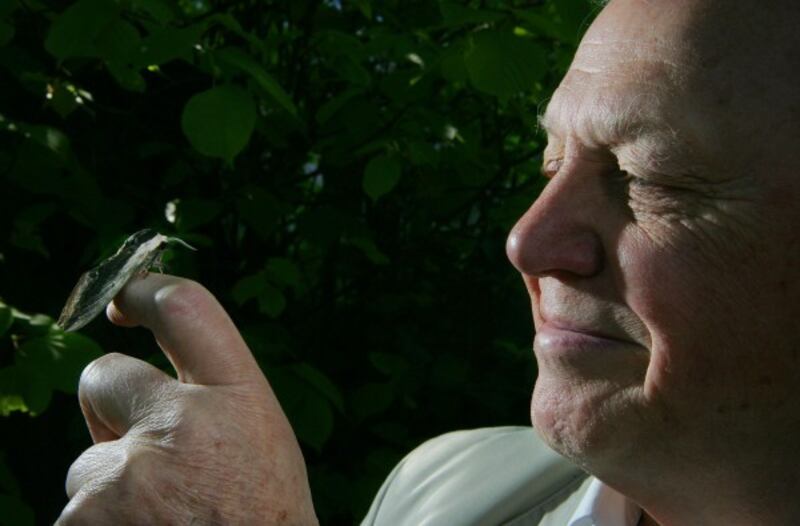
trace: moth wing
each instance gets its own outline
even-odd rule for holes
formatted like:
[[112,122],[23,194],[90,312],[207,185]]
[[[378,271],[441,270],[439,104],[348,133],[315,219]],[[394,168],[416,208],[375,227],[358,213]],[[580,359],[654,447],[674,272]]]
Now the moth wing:
[[109,280],[104,283],[98,282],[98,275],[103,276],[103,272],[99,272],[97,268],[82,274],[66,302],[57,323],[64,331],[75,331],[85,326],[100,313],[129,280],[130,276],[119,276],[115,279]]

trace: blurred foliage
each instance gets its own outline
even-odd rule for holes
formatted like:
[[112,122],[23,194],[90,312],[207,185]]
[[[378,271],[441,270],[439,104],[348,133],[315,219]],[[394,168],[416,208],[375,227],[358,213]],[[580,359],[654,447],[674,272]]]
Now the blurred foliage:
[[230,311],[277,392],[305,450],[317,511],[324,525],[358,522],[389,469],[409,450],[426,438],[457,428],[528,422],[527,406],[536,371],[530,351],[531,325],[526,295],[503,253],[506,232],[542,188],[538,172],[542,143],[536,116],[565,69],[593,10],[587,0],[500,1],[244,0],[81,0],[77,1],[1,0],[0,5],[0,298],[0,473],[0,525],[51,524],[66,502],[62,485],[69,464],[90,444],[74,394],[81,368],[103,350],[124,352],[169,368],[144,330],[123,330],[97,320],[80,334],[62,334],[43,313],[56,316],[80,273],[115,250],[127,234],[147,226],[184,239],[201,249],[167,253],[167,270],[203,282]]

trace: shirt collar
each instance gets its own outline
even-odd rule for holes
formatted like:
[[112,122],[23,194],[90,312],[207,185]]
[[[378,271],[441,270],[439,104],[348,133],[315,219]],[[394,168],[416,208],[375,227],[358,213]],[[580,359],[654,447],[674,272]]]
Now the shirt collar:
[[587,490],[566,526],[636,526],[641,516],[642,511],[640,507],[615,490],[606,485],[596,478],[592,478]]

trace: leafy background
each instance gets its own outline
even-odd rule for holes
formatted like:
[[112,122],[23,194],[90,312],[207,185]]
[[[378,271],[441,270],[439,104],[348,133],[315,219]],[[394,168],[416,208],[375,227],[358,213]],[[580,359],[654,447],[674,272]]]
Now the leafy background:
[[214,3],[207,0],[1,0],[0,5],[0,447],[0,525],[50,524],[67,502],[62,484],[69,465],[90,443],[74,396],[81,368],[104,351],[120,351],[169,367],[145,330],[121,330],[100,319],[77,334],[65,334],[52,324],[80,273],[110,254],[129,233],[147,226],[197,245],[198,252],[168,251],[167,270],[205,283],[232,314],[277,392],[304,448],[317,510],[323,524],[351,524],[359,521],[391,466],[422,440],[458,428],[528,423],[528,401],[535,377],[528,298],[503,253],[506,232],[542,189],[538,169],[543,143],[536,116],[570,61],[579,35],[594,11],[587,0],[500,1],[236,0]]

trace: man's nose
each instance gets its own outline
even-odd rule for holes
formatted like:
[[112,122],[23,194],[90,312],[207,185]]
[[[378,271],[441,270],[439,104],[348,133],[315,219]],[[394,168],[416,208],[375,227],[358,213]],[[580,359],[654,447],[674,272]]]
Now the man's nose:
[[590,277],[599,273],[604,266],[604,252],[601,234],[603,217],[597,213],[602,201],[602,193],[596,192],[581,179],[580,174],[566,174],[556,176],[545,188],[543,192],[512,229],[507,239],[506,252],[513,265],[523,274],[537,277],[552,276]]

